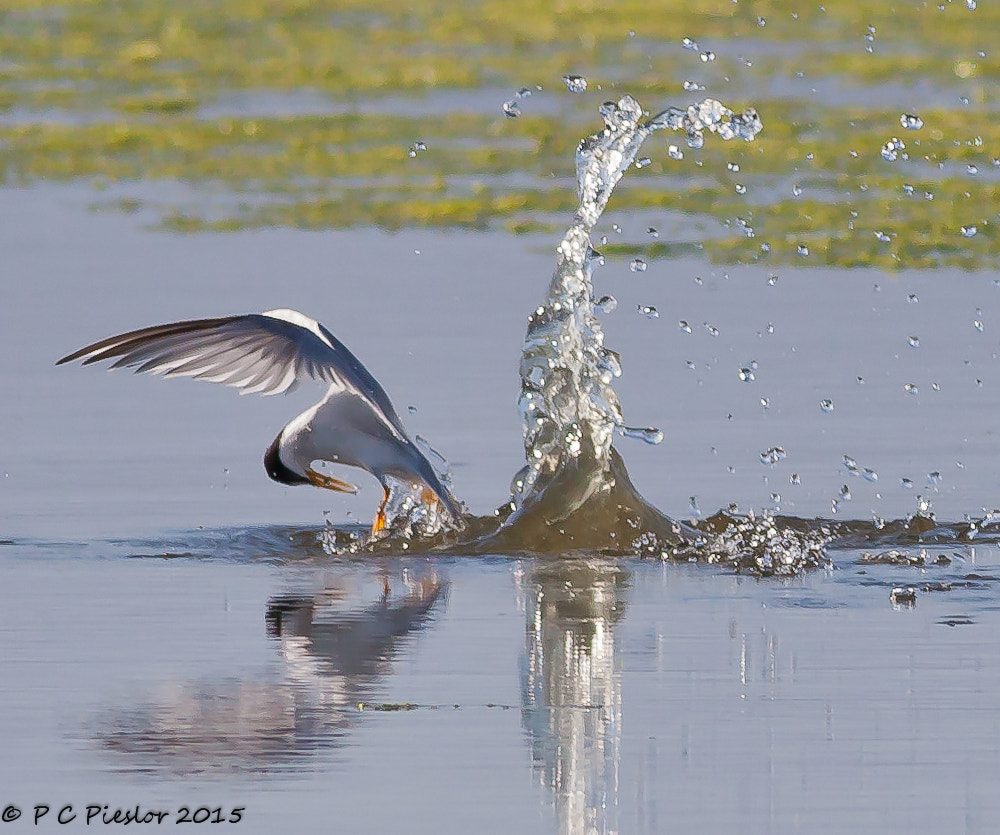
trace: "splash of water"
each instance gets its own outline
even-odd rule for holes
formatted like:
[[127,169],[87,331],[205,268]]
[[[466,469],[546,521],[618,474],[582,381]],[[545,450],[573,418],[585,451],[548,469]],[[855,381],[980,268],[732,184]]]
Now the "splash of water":
[[492,517],[466,520],[458,532],[403,485],[393,490],[388,507],[391,536],[382,540],[381,546],[416,536],[433,538],[431,544],[461,553],[596,553],[721,562],[758,574],[791,574],[806,567],[826,563],[821,550],[829,532],[792,529],[770,515],[740,517],[718,514],[693,527],[671,520],[646,501],[632,484],[623,460],[612,444],[616,433],[658,443],[664,434],[654,427],[638,430],[627,426],[613,382],[621,373],[619,356],[604,345],[604,332],[594,310],[606,303],[595,299],[592,273],[601,260],[590,237],[617,184],[636,160],[643,143],[657,130],[684,132],[690,147],[701,148],[708,132],[724,140],[752,141],[763,127],[753,108],[738,114],[711,98],[684,109],[671,108],[649,118],[631,95],[600,106],[605,129],[581,142],[575,155],[579,206],[556,255],[556,267],[543,303],[530,315],[520,363],[521,392],[518,403],[523,425],[526,464],[512,480],[511,499]]

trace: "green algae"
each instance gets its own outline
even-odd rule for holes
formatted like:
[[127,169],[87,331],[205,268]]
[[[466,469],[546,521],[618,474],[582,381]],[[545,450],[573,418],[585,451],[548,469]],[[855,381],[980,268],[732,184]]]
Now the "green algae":
[[[1000,24],[1000,9],[986,3],[973,11],[958,3],[871,8],[854,4],[803,7],[790,2],[693,2],[650,9],[649,4],[480,0],[466,4],[336,0],[175,0],[7,0],[0,18],[0,177],[7,184],[83,180],[132,190],[115,204],[123,212],[158,212],[160,226],[176,232],[240,230],[276,226],[317,229],[359,226],[500,229],[520,235],[554,228],[552,214],[573,210],[573,155],[578,139],[593,128],[595,104],[628,90],[648,106],[684,105],[705,95],[681,90],[682,80],[694,78],[733,108],[752,102],[762,114],[765,130],[753,144],[711,142],[697,152],[673,138],[686,158],[671,160],[661,141],[649,143],[650,165],[626,178],[616,194],[614,210],[684,215],[714,232],[704,240],[617,241],[606,253],[670,259],[696,245],[713,260],[789,264],[807,246],[810,264],[896,268],[953,264],[972,269],[1000,263],[1000,241],[994,231],[998,185],[991,155],[1000,145],[1000,127],[989,114],[1000,64],[983,36]],[[904,131],[898,107],[857,107],[848,93],[841,104],[781,91],[802,74],[867,91],[889,82],[954,92],[954,104],[920,110],[924,129]],[[279,115],[264,105],[250,117],[231,97],[293,96],[306,92],[328,115]],[[530,97],[521,101],[522,118],[506,119],[499,106],[519,88],[539,84],[558,107],[541,114]],[[149,183],[189,184],[188,198],[150,202]],[[459,89],[495,98],[490,114],[463,112]],[[575,98],[560,85],[567,71],[587,75],[591,92]],[[907,160],[885,161],[880,150],[893,135],[905,141]],[[690,36],[719,56],[707,62],[679,42]],[[207,207],[203,189],[232,197]],[[426,116],[423,97],[433,92],[439,99]],[[975,224],[974,238],[960,230]]]

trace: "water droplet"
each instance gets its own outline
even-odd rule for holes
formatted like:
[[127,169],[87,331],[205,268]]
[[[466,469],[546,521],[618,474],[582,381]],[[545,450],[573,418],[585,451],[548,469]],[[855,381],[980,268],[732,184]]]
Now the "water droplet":
[[789,483],[792,485],[801,485],[801,480],[799,474],[793,473],[789,478]]
[[618,303],[615,297],[611,295],[605,295],[601,297],[597,303],[598,308],[605,313],[612,313],[617,307]]
[[970,225],[968,226],[962,226],[960,230],[963,237],[967,238],[971,238],[976,235],[978,230],[976,225]]
[[969,103],[969,98],[966,96],[962,96],[958,99],[962,105],[968,105]]
[[416,148],[411,146],[408,150],[407,154],[409,158],[414,158],[417,156],[417,152]]
[[864,385],[865,383],[865,379],[861,376],[859,376],[855,379],[857,379],[857,384],[860,385]]
[[982,333],[984,330],[984,325],[982,321],[978,319],[973,322],[974,327],[978,332]]
[[887,243],[891,240],[889,235],[881,231],[875,231],[874,234],[877,240],[883,243]]
[[885,520],[881,517],[876,514],[873,514],[873,524],[877,530],[883,530],[885,526]]
[[702,91],[705,90],[705,86],[693,81],[689,80],[685,80],[682,85],[684,90],[688,92]]
[[822,399],[819,404],[822,411],[826,413],[833,411],[835,407],[834,402],[830,399]]
[[634,258],[630,264],[630,270],[637,273],[646,271],[647,267],[646,262],[639,258]]
[[920,344],[918,336],[909,336],[908,341],[909,345],[914,348],[918,348]]
[[[882,157],[888,161],[893,162],[897,160],[900,151],[905,150],[905,145],[900,139],[893,137],[882,146],[881,151]],[[856,152],[852,152],[852,155],[856,156]]]
[[651,159],[648,157],[643,157],[636,160],[635,165],[637,169],[641,169],[646,167],[651,164]]
[[408,405],[408,410],[409,414],[416,414],[418,410],[417,411],[417,407],[413,405]]
[[744,195],[747,193],[747,189],[745,185],[741,184],[735,184],[735,190],[737,194]]
[[422,141],[418,141],[414,143],[413,149],[419,152],[427,151],[427,145]]
[[760,404],[764,409],[768,409],[770,404],[769,398],[763,396],[760,400]]
[[854,476],[858,476],[858,467],[856,461],[851,456],[844,454],[842,458],[843,465],[850,475]]
[[695,370],[696,367],[694,362],[689,360],[688,359],[685,363],[686,367],[690,370]]
[[852,495],[848,485],[844,484],[840,491],[840,499],[843,501],[848,501],[852,500]]
[[715,53],[709,50],[701,53],[700,58],[703,63],[713,62],[716,57]]
[[774,332],[774,328],[773,324],[769,322],[766,326],[764,331],[768,334],[773,334]]
[[914,395],[918,395],[918,388],[915,384],[909,383],[904,385],[904,390],[907,394]]
[[689,501],[690,511],[695,518],[700,517],[701,513],[697,500],[697,496],[690,496]]
[[656,445],[662,442],[664,435],[662,431],[654,427],[621,427],[621,434],[625,437],[633,438],[641,440],[651,445]]
[[865,468],[864,471],[863,476],[866,481],[874,483],[878,481],[878,473],[874,470],[870,468]]
[[587,81],[584,77],[577,75],[567,75],[562,77],[568,91],[572,93],[581,93],[587,91]]
[[650,319],[655,319],[659,317],[658,311],[655,307],[646,305],[638,305],[637,308],[638,312]]
[[976,165],[969,163],[971,164],[967,164],[966,171],[969,175],[973,175],[973,176],[978,174],[978,168]]
[[976,10],[977,6],[977,0],[966,0],[965,5],[970,10]]
[[697,42],[692,39],[688,37],[684,37],[681,42],[684,49],[695,51],[699,49]]
[[796,183],[792,188],[792,195],[795,197],[799,197],[804,192],[800,185]]
[[517,118],[521,115],[521,110],[517,100],[510,100],[503,103],[502,108],[504,113],[507,117],[512,119]]
[[681,320],[678,322],[678,326],[681,331],[691,334],[692,330],[689,324],[686,320]]
[[668,145],[668,156],[672,159],[676,160],[680,160],[684,158],[684,153],[675,145]]
[[748,367],[744,367],[739,369],[738,375],[740,380],[744,382],[751,382],[755,380],[755,375],[752,369]]
[[714,337],[718,336],[720,332],[716,327],[706,322],[703,325],[710,335]]
[[519,99],[524,99],[529,97],[532,95],[532,91],[526,87],[522,87],[517,91],[516,96]]
[[622,229],[620,225],[616,223],[612,223],[612,229],[615,233],[620,234],[622,233]]
[[733,162],[729,162],[727,165],[728,170],[732,172],[740,172],[740,164]]
[[773,465],[787,457],[785,451],[782,447],[778,446],[776,447],[772,447],[760,453],[760,459],[762,464],[769,465]]
[[975,382],[978,388],[979,387],[983,387],[983,382],[982,380],[977,378]]
[[777,282],[779,276],[775,273],[771,273],[768,277],[768,286],[774,286]]
[[903,188],[904,193],[908,195],[908,196],[912,196],[914,192],[914,187],[910,184],[904,184],[902,188]]
[[924,123],[921,117],[917,115],[904,113],[900,117],[900,123],[902,127],[908,130],[918,130],[923,127]]
[[654,238],[658,238],[659,236],[658,230],[654,227],[648,227],[646,231],[649,236]]
[[902,477],[900,481],[900,486],[904,489],[912,489],[913,485],[912,480],[906,477]]
[[919,299],[916,294],[909,294],[906,301],[910,304],[915,304],[919,302]]
[[797,244],[797,255],[805,257],[809,255],[809,250],[807,245],[803,244]]
[[941,473],[938,471],[933,471],[927,475],[927,484],[930,486],[934,486],[940,483],[942,479]]
[[940,386],[937,382],[933,382],[932,385],[932,390],[937,391],[935,392],[940,391]]
[[757,22],[758,26],[762,27],[766,25],[766,19],[762,16],[757,17]]

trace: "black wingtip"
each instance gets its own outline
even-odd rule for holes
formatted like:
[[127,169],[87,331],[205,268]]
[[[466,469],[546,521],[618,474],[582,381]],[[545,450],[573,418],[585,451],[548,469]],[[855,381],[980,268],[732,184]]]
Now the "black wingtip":
[[264,457],[264,465],[268,476],[276,482],[287,485],[298,485],[311,483],[308,479],[296,473],[283,464],[279,455],[280,433],[266,451]]

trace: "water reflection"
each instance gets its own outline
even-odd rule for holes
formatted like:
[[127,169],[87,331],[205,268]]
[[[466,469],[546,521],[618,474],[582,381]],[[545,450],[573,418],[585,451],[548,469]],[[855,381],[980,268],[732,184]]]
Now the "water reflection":
[[131,755],[130,769],[182,773],[265,771],[294,768],[322,749],[336,748],[363,714],[362,704],[375,696],[408,638],[428,626],[447,593],[448,583],[432,571],[413,576],[404,571],[401,578],[406,590],[397,600],[392,596],[388,576],[378,600],[361,608],[346,608],[344,586],[336,580],[316,594],[276,596],[267,603],[266,631],[275,642],[285,663],[251,674],[230,678],[168,682],[144,703],[129,710],[114,710],[102,724],[98,739],[109,749]]
[[569,835],[618,832],[619,776],[622,706],[620,668],[615,656],[614,627],[625,611],[630,574],[616,561],[536,562],[523,578],[522,593],[527,622],[521,680],[523,724],[531,742],[534,770],[542,784],[552,790],[560,834]]

